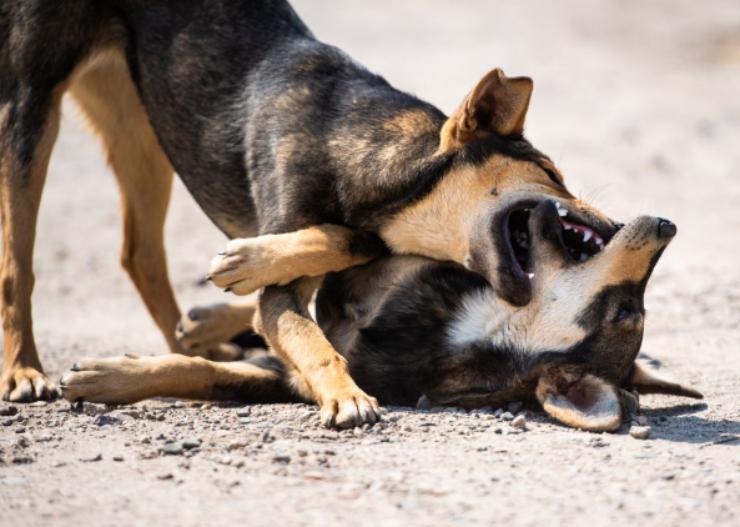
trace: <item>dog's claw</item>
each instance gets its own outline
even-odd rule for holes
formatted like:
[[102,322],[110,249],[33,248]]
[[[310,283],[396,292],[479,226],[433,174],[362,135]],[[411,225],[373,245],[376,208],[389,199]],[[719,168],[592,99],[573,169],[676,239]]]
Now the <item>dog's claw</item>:
[[380,413],[378,404],[375,398],[367,396],[360,390],[356,388],[356,393],[341,399],[337,398],[330,399],[321,407],[320,416],[321,423],[326,427],[333,427],[343,429],[355,427],[365,424],[375,424],[380,418]]
[[53,400],[60,394],[54,384],[38,369],[30,367],[17,367],[4,372],[0,380],[0,399],[11,402],[31,402],[39,400]]

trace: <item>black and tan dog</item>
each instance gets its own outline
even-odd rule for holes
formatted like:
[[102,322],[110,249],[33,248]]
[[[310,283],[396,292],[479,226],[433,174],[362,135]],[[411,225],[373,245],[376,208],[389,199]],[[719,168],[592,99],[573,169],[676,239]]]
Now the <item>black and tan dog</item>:
[[[244,287],[287,283],[266,288],[260,298],[264,335],[278,355],[297,370],[322,408],[322,421],[342,425],[375,420],[377,405],[350,377],[347,366],[308,314],[307,303],[317,282],[310,277],[364,263],[385,249],[379,238],[396,254],[416,254],[461,263],[485,277],[508,303],[525,306],[533,296],[526,270],[528,235],[522,212],[547,198],[557,198],[572,227],[571,248],[577,258],[593,255],[617,228],[609,219],[572,197],[553,163],[521,136],[533,83],[527,78],[507,78],[497,69],[485,76],[449,118],[429,104],[397,90],[335,48],[317,41],[286,2],[278,0],[185,0],[181,2],[126,0],[24,1],[0,2],[0,209],[3,225],[2,303],[4,342],[0,395],[15,402],[50,396],[55,391],[42,372],[32,331],[31,296],[33,285],[32,260],[37,213],[49,158],[58,131],[61,96],[68,91],[76,98],[103,142],[121,191],[124,231],[122,261],[173,352],[207,356],[210,351],[187,336],[174,337],[180,314],[168,279],[162,233],[174,168],[205,213],[231,238],[297,232],[298,242],[313,241],[297,268],[264,266]],[[223,272],[244,246],[240,241],[224,258]],[[245,277],[238,277],[233,287],[240,289]]]
[[[555,203],[543,202],[535,208],[529,220],[532,242],[533,298],[526,307],[516,307],[501,299],[481,276],[455,264],[408,256],[386,258],[327,277],[316,298],[317,320],[333,345],[348,360],[350,372],[361,388],[386,404],[460,405],[467,408],[503,404],[513,400],[536,399],[549,414],[568,425],[590,430],[616,430],[623,412],[620,402],[633,389],[641,393],[659,392],[701,398],[697,391],[662,378],[635,360],[641,345],[645,316],[643,301],[645,285],[661,253],[677,231],[667,220],[642,216],[621,229],[601,253],[582,263],[573,261],[563,240],[567,223],[559,219]],[[94,359],[80,361],[61,379],[65,396],[73,401],[81,399],[109,403],[127,403],[154,396],[239,400],[249,402],[313,401],[313,393],[297,370],[274,355],[261,355],[244,363],[217,363],[198,358],[171,355],[163,357]],[[260,325],[256,307],[252,306],[257,329]]]

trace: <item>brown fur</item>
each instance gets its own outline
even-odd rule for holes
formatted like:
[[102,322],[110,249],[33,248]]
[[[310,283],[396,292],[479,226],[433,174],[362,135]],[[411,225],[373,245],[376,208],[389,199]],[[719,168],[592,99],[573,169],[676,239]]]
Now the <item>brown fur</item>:
[[225,252],[213,259],[208,275],[218,287],[227,288],[240,296],[269,285],[284,285],[304,276],[311,277],[319,276],[365,263],[377,256],[377,252],[355,251],[352,244],[358,237],[356,231],[341,226],[325,224],[311,227],[288,233],[264,235],[252,238],[234,240],[227,244]]
[[[23,174],[22,163],[11,148],[0,144],[0,210],[3,232],[2,281],[2,310],[4,343],[3,356],[3,372],[0,381],[0,393],[7,393],[11,400],[27,400],[35,396],[46,398],[54,395],[56,389],[44,375],[33,338],[31,301],[34,279],[32,267],[36,225],[39,205],[52,148],[59,129],[61,97],[64,91],[62,86],[55,93],[40,139],[36,146],[32,163]],[[0,109],[0,131],[4,131],[7,126],[8,115],[5,109]],[[0,142],[4,134],[0,133]]]
[[321,407],[321,420],[324,425],[342,427],[355,426],[365,422],[373,422],[378,419],[379,411],[377,400],[365,394],[355,383],[349,375],[346,358],[339,355],[308,312],[308,305],[315,291],[320,284],[320,279],[304,278],[285,288],[273,287],[266,289],[260,297],[260,331],[277,355],[298,372],[304,381],[300,386],[307,387],[311,392],[300,394],[317,402]]

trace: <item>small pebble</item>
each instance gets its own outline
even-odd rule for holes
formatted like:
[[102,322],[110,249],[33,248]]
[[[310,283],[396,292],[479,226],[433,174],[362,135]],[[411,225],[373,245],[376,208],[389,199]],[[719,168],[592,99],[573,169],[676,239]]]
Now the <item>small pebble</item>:
[[202,441],[198,438],[191,437],[183,440],[182,444],[183,448],[184,448],[188,450],[196,448],[200,446]]
[[501,414],[500,418],[505,421],[511,421],[514,419],[514,415],[511,412],[507,411]]
[[248,408],[241,408],[243,409],[239,409],[236,413],[237,417],[242,418],[249,417],[252,411]]
[[82,462],[97,462],[102,460],[102,454],[98,453],[94,455],[89,457],[82,458],[78,459]]
[[273,461],[274,463],[285,464],[289,464],[291,460],[290,456],[284,455],[279,455],[281,456],[277,456],[273,457]]
[[113,461],[117,462],[121,462],[125,460],[124,459],[123,456],[117,455],[112,457]]
[[7,405],[9,406],[4,406],[0,407],[0,416],[13,416],[17,414],[18,413],[18,409],[17,407],[12,405]]
[[651,430],[650,426],[631,426],[629,430],[629,435],[636,439],[644,440],[649,438]]
[[522,430],[526,429],[526,419],[524,415],[519,415],[513,419],[510,424],[514,428]]
[[166,443],[161,449],[162,453],[166,455],[182,455],[184,448],[183,443],[179,442],[173,442],[171,443]]

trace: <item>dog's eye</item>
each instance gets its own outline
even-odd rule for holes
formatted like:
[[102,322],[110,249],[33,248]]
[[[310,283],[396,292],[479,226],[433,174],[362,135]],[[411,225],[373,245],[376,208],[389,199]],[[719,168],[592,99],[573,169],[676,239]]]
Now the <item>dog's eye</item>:
[[629,305],[621,305],[617,311],[615,319],[618,322],[626,320],[636,315],[637,311],[633,307]]
[[548,176],[551,181],[558,186],[563,187],[564,185],[563,181],[561,180],[555,172],[549,169],[544,169],[544,170]]

